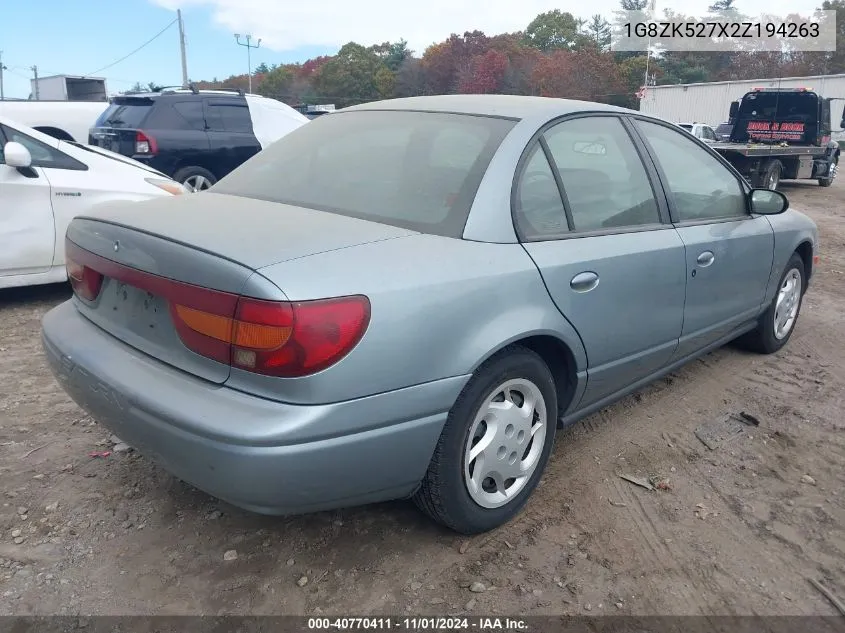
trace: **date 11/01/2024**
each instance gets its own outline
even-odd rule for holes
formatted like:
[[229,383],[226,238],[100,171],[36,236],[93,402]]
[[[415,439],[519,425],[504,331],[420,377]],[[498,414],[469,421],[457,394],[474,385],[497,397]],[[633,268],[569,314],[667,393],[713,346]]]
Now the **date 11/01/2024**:
[[386,617],[315,618],[308,618],[307,625],[308,630],[388,630],[392,629],[408,631],[432,631],[436,630],[455,631],[461,630],[490,631],[528,631],[528,625],[524,620],[511,618],[485,617],[470,618],[464,617],[400,617],[396,618]]
[[626,38],[636,37],[665,38],[728,38],[732,39],[751,38],[816,38],[820,36],[820,25],[816,22],[795,23],[727,22],[628,22],[623,25]]

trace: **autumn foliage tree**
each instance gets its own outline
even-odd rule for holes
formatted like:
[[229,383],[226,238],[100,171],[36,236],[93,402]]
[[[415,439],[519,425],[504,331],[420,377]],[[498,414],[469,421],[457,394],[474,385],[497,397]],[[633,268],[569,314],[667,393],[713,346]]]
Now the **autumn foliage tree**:
[[[836,10],[837,51],[831,52],[758,52],[749,47],[715,53],[697,52],[666,52],[647,59],[644,52],[610,50],[611,37],[622,13],[615,12],[613,25],[599,13],[584,19],[558,9],[541,13],[520,32],[490,35],[477,30],[452,35],[415,56],[405,40],[364,45],[350,41],[336,55],[315,57],[302,63],[276,65],[258,64],[252,78],[253,90],[293,105],[305,103],[331,103],[343,107],[370,100],[430,94],[467,93],[489,94],[493,93],[539,95],[589,100],[638,107],[636,94],[645,81],[645,71],[658,85],[723,80],[843,73],[845,69],[845,0],[823,0],[820,9]],[[229,88],[248,90],[249,78],[244,74],[195,83],[198,88]],[[619,0],[620,11],[643,11],[649,4],[648,0]],[[733,9],[735,0],[713,0],[710,12]]]

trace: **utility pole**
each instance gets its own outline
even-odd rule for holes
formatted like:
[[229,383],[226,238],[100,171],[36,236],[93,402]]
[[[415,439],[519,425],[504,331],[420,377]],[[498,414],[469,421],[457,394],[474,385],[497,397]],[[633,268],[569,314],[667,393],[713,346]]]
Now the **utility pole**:
[[33,65],[31,68],[34,74],[34,87],[35,99],[36,101],[40,100],[40,92],[38,80],[38,72],[37,65]]
[[4,92],[3,75],[3,71],[7,69],[2,62],[2,50],[0,50],[0,101],[4,100]]
[[248,66],[248,72],[249,92],[252,93],[252,85],[251,62],[251,49],[255,49],[259,48],[261,41],[260,37],[255,45],[251,45],[251,35],[245,35],[245,43],[240,41],[240,34],[235,34],[236,41],[238,45],[243,46],[247,48]]
[[181,10],[177,8],[177,16],[179,29],[182,76],[182,88],[188,88],[188,79],[186,55],[185,35],[184,30],[184,24],[182,20]]

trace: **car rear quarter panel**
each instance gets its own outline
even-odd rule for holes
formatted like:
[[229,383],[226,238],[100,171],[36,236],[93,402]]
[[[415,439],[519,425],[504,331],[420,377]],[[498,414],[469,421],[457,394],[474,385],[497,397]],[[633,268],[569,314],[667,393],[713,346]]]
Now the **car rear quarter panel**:
[[371,303],[371,322],[362,340],[352,352],[333,367],[312,376],[294,379],[280,379],[258,376],[233,369],[227,385],[290,403],[325,403],[357,398],[452,377],[467,376],[485,359],[514,340],[533,335],[553,335],[565,343],[573,353],[578,370],[583,370],[587,360],[576,332],[554,306],[532,261],[519,244],[489,244],[425,235],[413,235],[319,254],[265,267],[259,272],[277,285],[293,301],[357,294],[367,295]]
[[789,259],[802,243],[811,243],[813,256],[818,255],[818,233],[816,225],[809,217],[794,209],[789,209],[785,213],[766,217],[774,230],[774,253],[772,269],[765,300],[766,307],[772,301],[777,291],[778,283]]

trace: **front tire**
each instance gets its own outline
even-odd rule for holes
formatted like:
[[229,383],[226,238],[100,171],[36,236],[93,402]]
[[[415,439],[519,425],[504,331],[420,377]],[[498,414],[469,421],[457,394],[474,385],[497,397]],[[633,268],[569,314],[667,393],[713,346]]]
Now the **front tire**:
[[414,496],[415,504],[433,519],[458,532],[466,534],[481,533],[503,525],[520,511],[539,482],[552,450],[557,423],[557,397],[553,378],[542,358],[533,351],[513,345],[482,364],[467,384],[450,412],[421,486]]
[[777,292],[770,305],[760,318],[756,329],[737,340],[744,348],[763,354],[772,354],[785,346],[794,331],[798,319],[806,285],[804,262],[798,254],[793,253],[780,279]]
[[762,172],[758,176],[756,187],[768,189],[774,191],[778,189],[783,171],[783,164],[778,159],[770,159],[764,164]]

